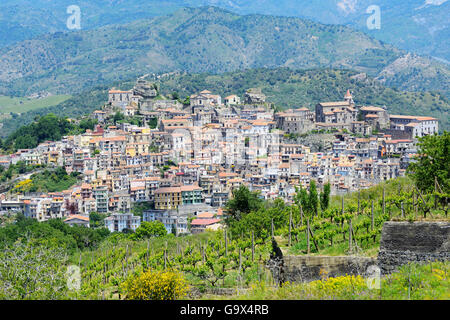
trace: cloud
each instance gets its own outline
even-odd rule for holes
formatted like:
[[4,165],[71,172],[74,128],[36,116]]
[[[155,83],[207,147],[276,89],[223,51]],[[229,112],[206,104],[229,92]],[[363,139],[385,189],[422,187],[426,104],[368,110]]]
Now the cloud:
[[449,0],[425,0],[425,5],[434,5],[438,6],[448,1]]
[[425,0],[425,3],[419,7],[417,8],[415,8],[415,10],[419,10],[432,5],[436,6],[440,6],[441,5],[448,1],[449,0]]
[[[337,3],[338,8],[348,14],[348,13],[352,13],[356,11],[357,0],[341,0],[341,1]],[[426,0],[429,1],[433,1],[431,0]]]

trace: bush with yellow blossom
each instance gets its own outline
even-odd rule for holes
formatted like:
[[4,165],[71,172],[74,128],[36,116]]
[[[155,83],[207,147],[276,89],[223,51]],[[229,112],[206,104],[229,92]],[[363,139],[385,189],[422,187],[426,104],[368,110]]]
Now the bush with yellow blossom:
[[137,276],[130,278],[124,283],[124,287],[126,294],[126,299],[131,300],[174,300],[182,298],[186,295],[189,289],[188,284],[181,274],[174,271],[157,271],[149,270]]

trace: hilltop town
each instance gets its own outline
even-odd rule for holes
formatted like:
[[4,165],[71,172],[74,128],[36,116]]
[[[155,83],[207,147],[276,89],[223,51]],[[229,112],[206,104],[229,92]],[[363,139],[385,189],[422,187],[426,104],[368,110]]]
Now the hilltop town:
[[[63,218],[66,223],[90,226],[89,213],[96,212],[106,214],[105,225],[111,232],[127,229],[136,230],[142,221],[162,221],[168,232],[176,235],[201,232],[207,228],[220,228],[220,222],[226,213],[223,208],[232,195],[232,191],[242,185],[259,192],[263,199],[281,198],[291,203],[298,186],[308,188],[311,180],[315,180],[319,188],[330,182],[332,194],[342,194],[370,187],[383,181],[405,175],[406,169],[416,153],[417,137],[438,133],[438,120],[433,117],[396,115],[389,114],[389,107],[359,106],[349,90],[340,102],[318,102],[314,111],[297,106],[277,113],[260,88],[249,88],[243,97],[232,95],[222,97],[206,90],[193,94],[185,100],[162,96],[156,84],[139,79],[132,90],[110,89],[108,96],[108,102],[89,116],[98,122],[94,129],[79,135],[63,137],[61,141],[46,141],[34,149],[20,150],[13,154],[1,157],[0,165],[7,167],[22,161],[29,165],[41,164],[50,167],[63,167],[67,173],[77,172],[81,175],[78,183],[63,192],[35,193],[16,193],[6,190],[1,194],[0,211],[21,211],[27,217],[43,221],[53,218]],[[138,204],[146,204],[142,216],[133,215],[132,210]]]

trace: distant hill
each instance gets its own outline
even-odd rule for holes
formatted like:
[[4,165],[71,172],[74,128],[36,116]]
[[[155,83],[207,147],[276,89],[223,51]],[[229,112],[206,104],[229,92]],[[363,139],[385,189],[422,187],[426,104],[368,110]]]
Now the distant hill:
[[[450,28],[450,0],[410,0],[406,1],[394,0],[233,0],[124,0],[60,0],[56,1],[40,0],[2,0],[0,4],[0,47],[26,40],[45,33],[61,31],[67,31],[66,22],[69,15],[66,11],[67,7],[74,4],[80,6],[82,17],[82,29],[87,30],[113,24],[125,24],[136,20],[169,14],[183,7],[195,7],[211,5],[227,9],[239,14],[266,14],[282,16],[292,16],[306,18],[322,23],[348,25],[367,33],[378,39],[405,50],[450,61],[450,48],[448,43]],[[365,24],[370,14],[365,11],[372,5],[378,5],[381,10],[381,29],[369,30]]]
[[[440,130],[450,130],[449,116],[450,104],[447,98],[439,93],[427,92],[405,92],[383,86],[372,78],[354,71],[332,69],[292,70],[288,68],[281,68],[271,69],[263,68],[239,71],[216,75],[204,73],[200,74],[175,74],[164,76],[159,79],[148,79],[157,81],[163,95],[168,96],[174,92],[182,99],[191,94],[207,89],[224,97],[231,94],[237,94],[242,97],[246,89],[253,87],[260,87],[267,96],[267,100],[282,108],[305,106],[313,110],[316,103],[326,101],[341,101],[348,88],[352,92],[355,102],[359,105],[387,106],[390,114],[428,115],[440,119]],[[107,90],[113,86],[127,90],[133,87],[135,80],[112,83],[107,86],[101,86],[77,95],[57,106],[25,113],[18,117],[4,121],[4,125],[0,132],[2,136],[8,135],[20,126],[32,122],[36,115],[43,115],[50,112],[61,116],[76,117],[89,113],[103,105],[107,100]]]
[[[256,13],[307,18],[321,23],[349,25],[378,39],[402,49],[443,59],[450,63],[450,48],[449,44],[450,28],[450,1],[445,0],[318,0],[207,0],[195,0],[190,3],[209,4],[229,9],[241,14],[252,14]],[[367,21],[371,13],[367,13],[367,8],[373,5],[380,6],[381,16],[381,28],[371,30],[367,29]]]
[[103,26],[113,24],[125,24],[140,19],[164,15],[175,11],[187,5],[186,1],[180,0],[166,0],[162,3],[161,0],[129,0],[125,1],[119,0],[59,0],[55,1],[41,0],[2,0],[0,3],[0,47],[10,45],[24,40],[28,40],[43,34],[67,31],[67,19],[71,15],[67,13],[67,8],[72,5],[78,5],[81,11],[81,28],[85,30],[94,29]]
[[171,71],[206,72],[218,73],[251,68],[284,66],[299,69],[322,68],[345,68],[365,72],[384,81],[386,85],[408,90],[439,90],[446,93],[450,90],[450,68],[426,58],[407,54],[395,48],[347,27],[321,24],[298,18],[278,17],[258,15],[241,16],[215,7],[205,7],[197,9],[183,9],[171,15],[144,20],[121,26],[107,26],[94,30],[51,34],[32,40],[27,40],[11,47],[0,49],[0,94],[17,95],[21,96],[36,92],[47,91],[57,94],[80,92],[96,85],[128,79],[144,74]]

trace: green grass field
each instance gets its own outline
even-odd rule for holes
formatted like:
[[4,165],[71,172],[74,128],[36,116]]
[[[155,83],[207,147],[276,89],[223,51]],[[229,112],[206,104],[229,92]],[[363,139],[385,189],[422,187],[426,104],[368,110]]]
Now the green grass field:
[[32,99],[24,97],[16,97],[0,96],[0,113],[7,113],[12,112],[17,113],[21,113],[29,111],[57,105],[60,103],[65,101],[71,97],[70,95],[55,95],[44,98],[38,99]]

